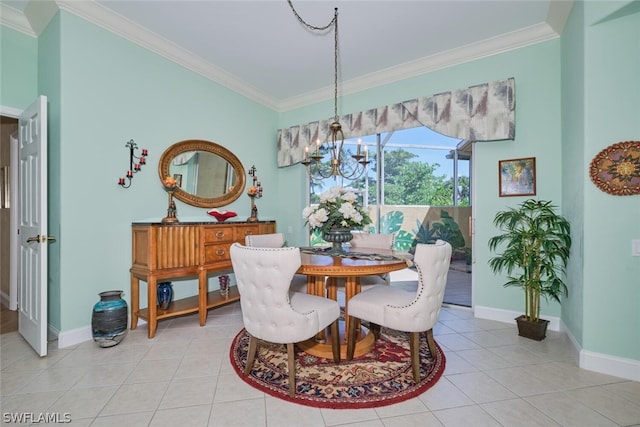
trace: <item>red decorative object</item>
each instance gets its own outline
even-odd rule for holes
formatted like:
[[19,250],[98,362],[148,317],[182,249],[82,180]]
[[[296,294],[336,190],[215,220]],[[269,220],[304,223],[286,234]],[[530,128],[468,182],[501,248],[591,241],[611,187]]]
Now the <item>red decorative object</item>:
[[620,196],[633,195],[640,194],[640,141],[624,141],[612,145],[606,148],[596,155],[591,162],[589,172],[592,182],[601,190],[609,194]]
[[223,222],[228,219],[237,216],[237,212],[227,211],[218,211],[214,209],[215,210],[211,210],[207,211],[207,215],[208,214],[215,217],[219,222]]

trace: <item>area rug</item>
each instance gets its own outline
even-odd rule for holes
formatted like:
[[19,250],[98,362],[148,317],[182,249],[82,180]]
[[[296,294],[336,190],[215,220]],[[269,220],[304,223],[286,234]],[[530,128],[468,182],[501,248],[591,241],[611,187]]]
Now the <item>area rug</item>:
[[234,339],[230,351],[231,363],[239,377],[251,386],[277,398],[307,406],[337,409],[352,409],[378,407],[394,404],[414,397],[424,392],[435,384],[441,376],[445,368],[445,357],[438,344],[435,359],[430,355],[424,334],[421,334],[420,356],[421,366],[421,381],[416,385],[412,375],[408,334],[382,328],[381,335],[370,352],[349,362],[343,360],[337,365],[330,359],[321,358],[308,354],[296,347],[296,393],[294,398],[288,397],[287,346],[260,342],[252,371],[247,377],[243,373],[246,365],[249,336],[243,328]]

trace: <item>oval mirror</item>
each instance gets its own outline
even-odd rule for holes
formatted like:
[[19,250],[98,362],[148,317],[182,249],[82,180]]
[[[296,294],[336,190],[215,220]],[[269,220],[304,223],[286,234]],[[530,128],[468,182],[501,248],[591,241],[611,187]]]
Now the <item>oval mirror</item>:
[[160,158],[158,169],[161,182],[167,176],[175,177],[180,189],[174,193],[174,197],[183,202],[196,207],[210,208],[224,206],[236,200],[243,192],[245,185],[245,172],[239,159],[229,150],[213,142],[202,140],[186,140],[177,143],[166,149]]

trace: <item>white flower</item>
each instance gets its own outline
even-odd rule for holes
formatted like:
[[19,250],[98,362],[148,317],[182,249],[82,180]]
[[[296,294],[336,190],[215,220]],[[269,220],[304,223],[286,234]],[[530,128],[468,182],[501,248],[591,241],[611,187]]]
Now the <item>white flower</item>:
[[311,215],[308,217],[309,225],[313,228],[315,228],[320,226],[325,222],[328,220],[328,213],[325,208],[320,208]]
[[360,229],[364,226],[371,223],[371,219],[358,202],[358,194],[352,189],[346,189],[339,187],[333,187],[319,194],[320,203],[316,206],[310,206],[303,209],[302,215],[312,230],[317,230],[321,233],[325,233],[334,228]]
[[351,218],[356,211],[356,210],[352,204],[348,202],[345,202],[340,206],[339,211],[342,214],[345,219],[347,219]]
[[356,202],[357,198],[357,197],[356,193],[349,189],[342,195],[342,199],[348,202],[352,203]]
[[302,215],[304,219],[308,219],[310,215],[314,212],[316,208],[310,206],[305,208],[304,207]]

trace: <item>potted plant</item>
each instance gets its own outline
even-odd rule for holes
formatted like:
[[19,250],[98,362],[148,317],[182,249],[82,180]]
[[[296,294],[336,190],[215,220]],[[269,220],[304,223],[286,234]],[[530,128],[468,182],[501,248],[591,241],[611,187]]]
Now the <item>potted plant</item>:
[[568,296],[568,290],[563,278],[570,252],[571,243],[570,226],[569,222],[555,211],[555,207],[548,201],[530,199],[521,203],[517,209],[511,208],[497,213],[493,222],[503,233],[489,239],[489,249],[494,252],[505,243],[504,251],[489,260],[489,265],[494,273],[505,272],[509,277],[504,287],[516,286],[523,289],[525,298],[525,315],[516,318],[520,336],[540,340],[545,338],[548,321],[540,319],[540,302],[542,296],[561,302],[561,296]]

